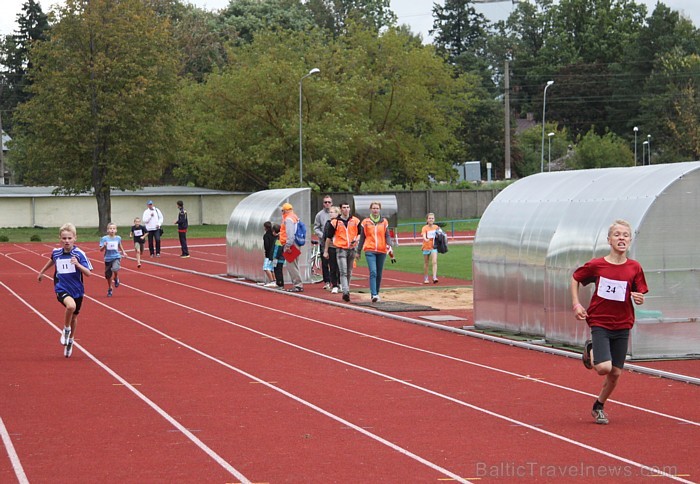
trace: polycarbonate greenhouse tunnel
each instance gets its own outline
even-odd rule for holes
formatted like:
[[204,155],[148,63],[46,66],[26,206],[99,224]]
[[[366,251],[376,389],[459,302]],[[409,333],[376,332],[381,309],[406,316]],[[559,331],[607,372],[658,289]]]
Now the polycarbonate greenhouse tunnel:
[[[570,282],[574,269],[594,257],[602,257],[608,253],[607,230],[615,219],[626,219],[633,227],[633,239],[628,255],[642,264],[650,290],[644,305],[636,307],[636,323],[632,331],[629,352],[630,358],[675,357],[700,357],[700,170],[700,162],[542,173],[519,180],[501,192],[486,209],[477,229],[473,250],[474,319],[477,328],[521,333],[551,342],[582,346],[589,332],[585,322],[576,320],[571,309]],[[581,291],[582,303],[587,304],[593,291],[592,283]]]

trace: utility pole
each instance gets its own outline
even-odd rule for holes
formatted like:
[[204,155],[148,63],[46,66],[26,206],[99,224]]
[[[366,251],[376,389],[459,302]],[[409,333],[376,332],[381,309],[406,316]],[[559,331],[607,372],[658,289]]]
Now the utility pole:
[[[4,151],[4,139],[2,125],[2,104],[0,101],[0,185],[5,185],[5,174]],[[4,80],[0,78],[0,100],[2,100],[2,94],[4,86]]]
[[504,106],[505,116],[505,171],[504,178],[507,180],[511,178],[511,144],[510,135],[511,131],[510,126],[510,111],[509,88],[509,61],[506,59],[505,64],[504,84],[505,90]]

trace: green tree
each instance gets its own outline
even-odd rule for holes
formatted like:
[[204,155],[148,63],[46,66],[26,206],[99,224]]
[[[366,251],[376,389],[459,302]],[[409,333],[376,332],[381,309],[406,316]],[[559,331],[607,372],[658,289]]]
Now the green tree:
[[97,203],[100,229],[104,230],[111,217],[110,188],[129,189],[158,180],[173,143],[172,98],[177,72],[176,56],[172,49],[168,23],[140,0],[125,0],[118,2],[106,0],[68,0],[59,13],[60,21],[54,25],[48,41],[37,43],[31,54],[33,64],[31,92],[34,96],[19,108],[20,133],[17,137],[18,156],[14,161],[26,183],[56,184],[62,193],[79,193],[93,190]]
[[586,169],[622,166],[634,166],[634,156],[627,141],[618,136],[613,133],[609,132],[602,136],[597,135],[593,128],[586,134],[580,138],[571,162],[571,167],[579,169]]
[[385,28],[395,26],[397,18],[390,6],[390,0],[309,0],[306,5],[314,18],[317,25],[331,32],[337,37],[347,32],[351,24],[358,24],[376,33]]
[[184,117],[191,123],[188,154],[176,172],[182,181],[193,181],[199,185],[241,190],[298,185],[299,163],[299,79],[313,67],[319,67],[322,73],[305,79],[303,86],[303,167],[305,184],[324,190],[359,190],[364,182],[388,178],[394,183],[409,187],[426,181],[429,173],[442,179],[449,177],[457,123],[454,114],[471,86],[467,81],[453,78],[451,71],[430,47],[422,46],[403,31],[391,29],[378,37],[374,31],[353,26],[348,34],[335,39],[322,32],[259,32],[252,43],[233,50],[230,66],[219,74],[212,74],[202,87],[187,83],[182,104],[190,110]]
[[42,10],[40,5],[34,0],[27,0],[22,6],[21,13],[17,14],[18,30],[0,40],[0,110],[2,110],[2,128],[10,134],[13,130],[13,116],[15,107],[29,98],[28,87],[30,83],[27,73],[31,66],[29,52],[32,43],[45,38],[45,34],[49,28],[48,17]]
[[253,41],[254,36],[257,32],[277,29],[286,30],[308,30],[314,26],[313,17],[307,8],[298,0],[232,0],[227,7],[220,12],[219,19],[227,31],[236,32],[236,43],[249,43]]

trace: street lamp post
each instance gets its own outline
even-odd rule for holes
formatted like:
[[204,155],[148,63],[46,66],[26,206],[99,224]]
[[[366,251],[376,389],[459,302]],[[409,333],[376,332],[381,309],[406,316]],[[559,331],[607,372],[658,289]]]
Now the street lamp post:
[[643,148],[642,165],[646,164],[645,163],[645,154],[647,146],[650,143],[647,141],[642,142]]
[[651,134],[647,135],[648,149],[648,164],[651,165]]
[[300,186],[303,186],[303,133],[302,110],[302,83],[305,78],[320,72],[319,68],[313,68],[305,75],[300,79],[299,84],[299,166]]
[[550,132],[549,134],[548,132],[548,172],[551,172],[551,141],[552,137],[556,134],[554,132]]
[[544,88],[543,103],[542,128],[542,134],[541,157],[541,172],[543,172],[544,164],[544,148],[545,126],[546,104],[546,96],[548,87],[554,84],[554,80],[549,80]]
[[637,138],[638,128],[636,125],[633,129],[634,131],[634,156],[635,166],[637,166]]

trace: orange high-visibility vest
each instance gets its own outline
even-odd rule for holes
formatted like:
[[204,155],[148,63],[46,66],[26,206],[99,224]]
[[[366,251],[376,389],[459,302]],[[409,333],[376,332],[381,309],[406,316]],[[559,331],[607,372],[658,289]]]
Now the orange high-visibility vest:
[[283,215],[282,223],[280,228],[279,239],[280,243],[282,246],[286,245],[287,239],[286,225],[285,222],[287,218],[291,217],[295,224],[295,227],[298,222],[298,218],[294,212],[290,212],[287,214]]
[[371,252],[386,253],[389,251],[386,243],[386,235],[388,226],[388,222],[386,218],[382,218],[382,220],[376,224],[368,217],[363,220],[361,224],[364,232],[364,239],[363,250]]
[[360,219],[352,215],[348,221],[347,227],[344,222],[340,222],[338,218],[331,220],[331,223],[335,229],[335,233],[333,239],[333,243],[336,248],[347,249],[355,246],[359,236],[358,228],[360,223]]

